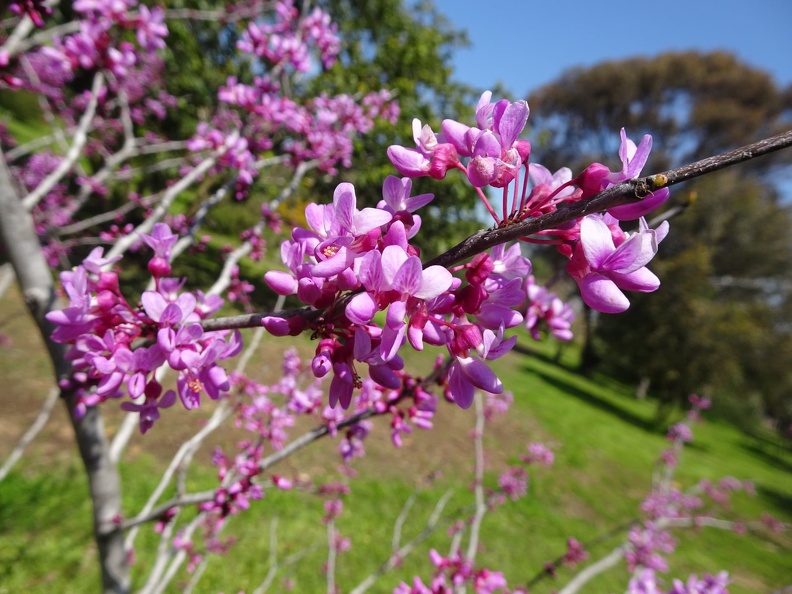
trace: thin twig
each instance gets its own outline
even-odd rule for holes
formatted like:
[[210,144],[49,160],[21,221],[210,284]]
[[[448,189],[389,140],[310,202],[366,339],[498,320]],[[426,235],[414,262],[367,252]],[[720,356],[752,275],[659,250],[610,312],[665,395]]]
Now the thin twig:
[[[161,478],[159,483],[143,508],[138,514],[134,520],[124,524],[124,528],[133,528],[125,541],[126,547],[132,547],[139,525],[150,520],[151,512],[156,502],[160,498],[178,469],[187,465],[205,439],[232,415],[233,411],[229,405],[227,400],[223,400],[203,427],[194,436],[184,443],[181,446]],[[236,367],[238,372],[243,372],[253,354],[257,349],[264,335],[263,327],[256,332]],[[143,518],[139,522],[137,518]],[[202,498],[205,493],[201,493]],[[166,509],[160,513],[165,513]]]
[[389,571],[399,566],[403,559],[415,549],[418,545],[429,537],[434,531],[444,508],[454,492],[448,489],[437,503],[430,517],[421,533],[403,546],[393,551],[388,560],[384,563],[374,572],[368,576],[349,593],[352,594],[362,594],[375,584],[380,577]]
[[[792,130],[726,153],[689,164],[658,174],[630,180],[613,186],[591,197],[544,215],[510,224],[504,227],[478,231],[446,252],[424,264],[424,268],[434,265],[439,265],[448,268],[495,246],[535,234],[540,231],[557,227],[572,220],[616,206],[635,202],[655,191],[779,150],[792,146]],[[293,309],[204,320],[201,324],[205,330],[217,330],[260,326],[263,318],[269,316],[287,319],[298,315],[310,322],[322,316],[325,312],[306,307]],[[335,311],[344,311],[336,303]]]
[[264,594],[271,585],[278,571],[277,540],[277,532],[278,516],[274,516],[270,522],[269,565],[268,571],[263,582],[254,590],[253,594]]
[[[247,241],[229,254],[224,263],[223,269],[220,274],[217,280],[207,293],[209,294],[221,294],[229,285],[234,268],[240,260],[252,251],[252,245],[250,241]],[[286,200],[295,192],[301,181],[307,172],[314,168],[319,164],[319,160],[314,160],[301,163],[296,168],[290,182],[269,205],[270,210],[275,210],[282,202]],[[258,235],[263,231],[265,224],[263,215],[253,229],[253,236]]]
[[621,560],[625,552],[625,547],[620,545],[607,555],[598,561],[588,566],[577,574],[565,587],[560,590],[558,594],[574,594],[593,578],[613,567]]
[[327,594],[336,594],[335,573],[337,550],[336,546],[337,536],[335,528],[335,523],[331,518],[327,523],[327,541],[328,551],[326,572]]
[[483,394],[477,393],[475,400],[476,421],[474,438],[475,456],[475,488],[474,486],[476,504],[475,513],[471,525],[466,558],[468,564],[472,566],[477,553],[481,523],[487,510],[485,499],[483,482],[485,461],[484,454],[483,439],[485,420],[483,409]]
[[417,492],[413,492],[407,499],[394,524],[394,528],[392,540],[392,551],[397,551],[400,545],[403,526],[411,509],[417,498]]
[[[122,523],[121,528],[126,529],[160,518],[168,509],[199,503],[209,502],[215,497],[216,490],[208,490],[187,495],[180,495],[152,509],[146,514],[141,513],[134,518]],[[323,437],[331,434],[330,428],[326,425],[320,425],[304,434],[262,460],[258,464],[259,470],[263,472],[307,446]],[[390,404],[395,404],[409,395],[418,387],[426,387],[436,382],[446,370],[450,363],[450,359],[435,370],[414,388],[404,388],[399,397]],[[384,412],[379,414],[373,407],[354,415],[344,420],[336,425],[336,431],[340,432],[347,427],[354,425],[373,416],[390,413]]]
[[110,259],[123,254],[138,241],[140,234],[148,234],[167,212],[175,198],[183,191],[204,175],[216,164],[219,153],[218,154],[207,157],[164,193],[162,200],[152,214],[131,233],[121,238],[109,251],[106,257]]
[[58,400],[60,393],[59,388],[55,387],[50,390],[36,418],[32,424],[21,438],[3,465],[0,469],[0,481],[2,481],[20,458],[29,444],[33,441],[38,434],[45,425],[50,416],[53,409]]
[[73,141],[67,153],[55,169],[31,192],[22,200],[24,207],[29,211],[70,171],[77,161],[88,138],[87,134],[90,128],[97,108],[99,94],[104,83],[104,78],[101,72],[97,72],[94,77],[90,99],[77,127],[73,133]]

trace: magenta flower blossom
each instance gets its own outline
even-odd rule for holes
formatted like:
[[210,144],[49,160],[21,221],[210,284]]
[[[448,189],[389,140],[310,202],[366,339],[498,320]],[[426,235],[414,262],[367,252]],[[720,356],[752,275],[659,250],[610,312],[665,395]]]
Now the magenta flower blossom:
[[417,118],[412,121],[413,136],[417,149],[409,149],[399,145],[388,146],[387,152],[389,159],[399,173],[408,177],[430,176],[435,179],[444,179],[448,169],[456,166],[459,162],[457,152],[452,144],[444,142],[442,135],[438,138],[428,125],[421,127],[421,122]]
[[314,254],[319,262],[312,269],[312,275],[326,278],[340,273],[350,266],[360,252],[366,251],[362,244],[371,231],[375,231],[379,234],[378,228],[390,222],[392,214],[386,211],[372,208],[365,208],[360,212],[356,207],[355,187],[349,183],[340,183],[334,193],[333,204],[324,206],[312,204],[306,208],[306,216],[308,224],[317,236],[327,238],[316,246]]
[[172,390],[168,390],[160,399],[146,397],[144,402],[140,404],[128,401],[121,403],[121,409],[130,412],[138,412],[140,416],[140,428],[141,434],[145,434],[154,424],[160,417],[159,409],[170,408],[176,401],[176,393]]
[[730,581],[726,571],[719,572],[716,576],[706,575],[700,580],[696,575],[691,575],[686,582],[674,578],[672,589],[664,590],[659,587],[654,569],[645,568],[638,571],[631,579],[628,586],[627,594],[728,594],[727,587]]
[[[621,138],[621,143],[619,155],[623,165],[622,172],[613,172],[606,176],[603,184],[602,189],[621,182],[638,177],[647,161],[652,145],[652,139],[651,135],[645,135],[637,147],[634,142],[626,136],[625,128],[620,130]],[[608,209],[609,214],[619,220],[634,220],[645,215],[654,210],[666,201],[670,195],[668,188],[662,188],[638,202],[615,207]]]
[[629,302],[622,290],[649,292],[656,290],[660,283],[659,279],[645,267],[657,252],[657,246],[668,233],[668,222],[664,221],[656,230],[649,229],[644,219],[640,220],[640,230],[616,246],[612,232],[601,216],[588,215],[580,223],[580,241],[576,244],[572,258],[566,268],[578,285],[584,302],[592,308],[605,313],[619,313],[629,308]]
[[530,142],[516,139],[524,129],[530,109],[525,101],[511,102],[503,99],[494,104],[490,103],[491,92],[487,91],[482,95],[477,108],[476,117],[479,128],[470,127],[453,120],[444,120],[442,124],[444,136],[454,147],[460,156],[471,157],[466,169],[469,181],[475,188],[489,185],[500,188],[504,187],[518,177],[520,168],[530,155]]
[[448,372],[448,386],[449,392],[458,406],[464,409],[469,408],[473,402],[476,388],[495,394],[503,393],[503,384],[494,372],[482,361],[476,357],[457,357],[451,365]]
[[526,279],[526,292],[528,296],[528,306],[525,317],[526,326],[534,340],[541,340],[540,323],[544,322],[553,336],[560,340],[571,340],[573,336],[571,325],[575,317],[571,305],[563,303],[556,294],[549,291],[544,287],[537,284],[533,276],[529,275]]
[[387,245],[381,253],[373,251],[368,253],[362,260],[359,273],[362,282],[367,291],[357,295],[351,300],[346,309],[347,318],[355,324],[367,324],[379,308],[377,298],[384,298],[390,303],[382,336],[382,356],[385,361],[392,359],[401,345],[407,329],[406,318],[413,313],[425,308],[420,302],[436,298],[449,289],[452,283],[452,275],[448,270],[440,266],[431,266],[423,270],[420,259],[416,256],[410,256],[400,245]]
[[431,202],[434,198],[434,194],[423,194],[415,196],[411,196],[412,180],[407,177],[401,179],[394,176],[387,176],[384,182],[382,192],[383,200],[379,202],[378,208],[385,210],[394,214],[401,211],[405,211],[412,213]]

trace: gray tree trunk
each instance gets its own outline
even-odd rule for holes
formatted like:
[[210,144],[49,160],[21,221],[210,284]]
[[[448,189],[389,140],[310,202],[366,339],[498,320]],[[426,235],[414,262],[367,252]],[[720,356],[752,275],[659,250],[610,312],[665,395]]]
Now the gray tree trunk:
[[[129,593],[130,583],[128,565],[123,543],[123,534],[115,521],[121,518],[121,484],[118,470],[109,457],[109,444],[106,438],[100,413],[97,408],[89,408],[85,415],[78,419],[74,414],[76,396],[63,390],[61,394],[71,420],[80,454],[88,479],[93,508],[94,534],[98,548],[102,579],[102,591],[107,594]],[[24,300],[42,335],[54,367],[56,382],[68,376],[72,367],[65,357],[66,347],[49,339],[54,326],[44,318],[47,313],[61,307],[49,267],[44,259],[32,219],[23,206],[16,191],[3,154],[0,151],[0,239],[16,274]]]

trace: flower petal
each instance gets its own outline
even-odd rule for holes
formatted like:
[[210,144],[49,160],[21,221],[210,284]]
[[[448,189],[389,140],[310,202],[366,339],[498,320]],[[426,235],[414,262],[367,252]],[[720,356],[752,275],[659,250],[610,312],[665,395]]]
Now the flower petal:
[[601,274],[591,273],[579,281],[579,287],[581,292],[581,296],[584,302],[595,310],[605,313],[620,313],[629,308],[629,301],[614,282]]
[[476,357],[471,357],[463,358],[457,357],[460,369],[469,382],[478,388],[494,394],[499,394],[503,392],[503,385],[497,376],[486,364]]
[[363,210],[355,214],[353,218],[353,228],[355,235],[364,235],[370,231],[386,224],[392,220],[393,216],[389,211],[373,208],[364,208]]
[[394,277],[392,284],[394,289],[402,294],[413,295],[421,290],[422,278],[422,268],[420,259],[415,256],[410,256],[401,266]]
[[426,300],[433,299],[449,289],[453,279],[452,275],[445,267],[435,265],[428,267],[422,271],[422,279],[420,289],[414,293],[415,297]]
[[399,246],[395,245],[390,245],[383,248],[381,263],[383,275],[387,286],[382,288],[385,290],[391,288],[393,284],[395,276],[408,257],[406,251]]
[[346,182],[342,182],[336,188],[334,192],[333,203],[335,217],[342,229],[346,231],[351,231],[353,227],[353,218],[356,206],[356,199],[354,186],[350,183]]
[[473,402],[475,391],[473,386],[463,374],[459,366],[456,362],[449,368],[448,379],[448,387],[450,393],[457,405],[464,409],[469,408]]
[[347,305],[345,311],[345,315],[353,324],[364,325],[370,322],[377,310],[376,303],[369,293],[364,292],[354,296]]
[[580,240],[586,260],[592,269],[599,270],[607,257],[614,252],[615,247],[610,230],[600,217],[590,215],[583,218],[580,225]]

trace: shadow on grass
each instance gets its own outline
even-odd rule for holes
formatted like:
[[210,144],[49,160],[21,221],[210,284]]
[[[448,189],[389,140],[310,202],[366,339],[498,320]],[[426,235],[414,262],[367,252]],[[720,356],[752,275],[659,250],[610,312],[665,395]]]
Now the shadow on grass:
[[[767,463],[767,464],[787,472],[792,473],[792,462],[774,453],[768,452],[765,448],[758,445],[754,442],[744,441],[741,445],[741,447]],[[792,509],[792,501],[789,501],[790,509]]]
[[541,351],[535,350],[522,344],[517,342],[512,349],[512,351],[517,353],[535,358],[549,364],[555,365],[571,372],[576,373],[574,368],[567,365],[563,362],[563,356],[558,357],[558,354],[551,356]]
[[792,496],[788,493],[784,493],[778,490],[763,486],[757,485],[757,491],[760,496],[769,500],[774,507],[779,510],[782,510],[787,513],[792,509]]
[[544,372],[535,368],[524,366],[525,372],[537,375],[544,381],[562,391],[586,403],[628,423],[640,428],[649,433],[659,433],[658,426],[654,421],[648,420],[620,407],[613,403],[598,396],[590,391],[586,391],[564,379]]

